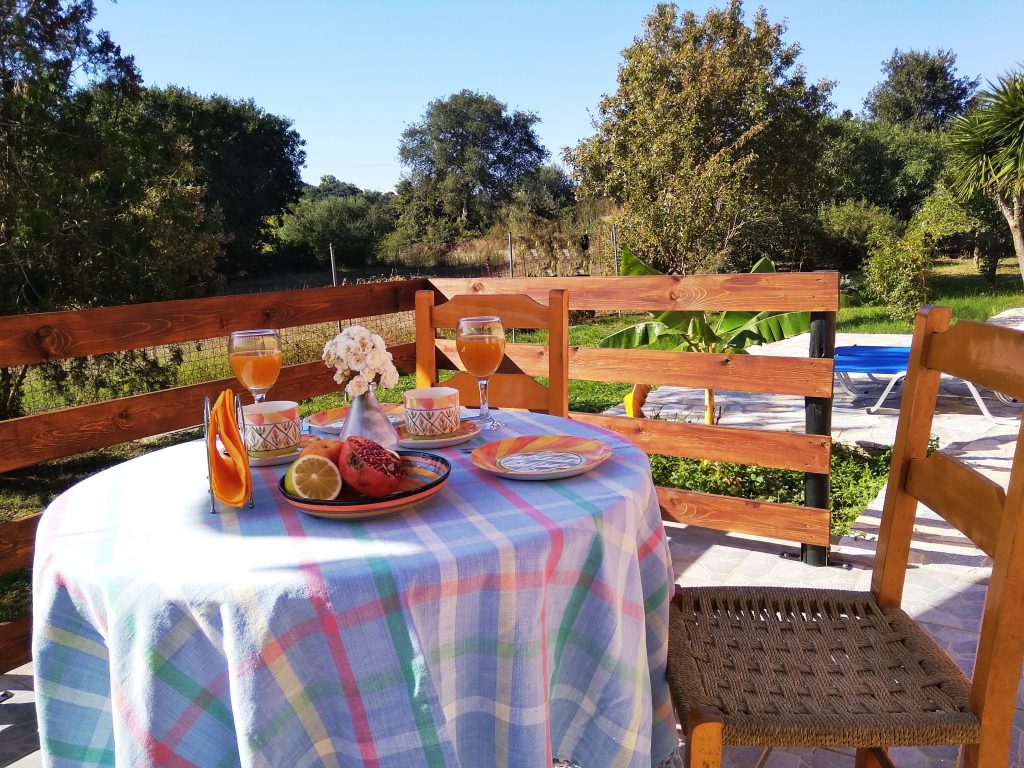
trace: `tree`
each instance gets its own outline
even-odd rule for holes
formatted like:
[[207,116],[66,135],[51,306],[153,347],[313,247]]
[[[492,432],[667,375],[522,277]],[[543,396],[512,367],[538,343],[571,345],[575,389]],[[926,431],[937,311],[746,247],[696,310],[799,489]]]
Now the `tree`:
[[998,83],[979,95],[976,108],[955,120],[949,133],[950,173],[953,191],[963,200],[981,192],[991,197],[1007,222],[1023,280],[1024,276],[1024,229],[1022,225],[1022,194],[1024,190],[1024,73],[1013,73],[999,79]]
[[824,204],[818,212],[824,235],[828,238],[828,248],[834,255],[837,267],[846,270],[860,269],[873,245],[883,241],[898,238],[904,229],[894,215],[887,210],[863,200],[849,199],[840,204]]
[[574,202],[574,186],[571,180],[561,167],[554,165],[544,165],[523,176],[515,183],[512,200],[512,205],[516,211],[545,218],[556,219]]
[[926,130],[939,130],[948,124],[954,117],[963,114],[979,82],[978,78],[956,77],[956,56],[953,52],[939,48],[936,52],[911,50],[904,53],[896,49],[888,60],[882,63],[882,70],[886,75],[886,79],[874,87],[864,102],[868,114],[873,118],[892,123],[909,125]]
[[192,158],[206,187],[207,208],[220,210],[227,239],[223,259],[218,266],[220,273],[230,275],[258,271],[263,267],[265,249],[271,241],[272,233],[267,221],[281,216],[287,206],[299,200],[303,188],[300,170],[305,161],[304,143],[289,119],[268,113],[250,100],[233,100],[223,96],[203,97],[184,89],[171,87],[164,89],[149,89],[144,94],[146,109],[161,119],[188,143]]
[[[130,56],[126,58],[104,33],[93,34],[88,26],[95,13],[91,0],[64,4],[53,1],[9,4],[0,24],[0,313],[11,314],[127,303],[199,294],[216,281],[212,268],[220,247],[219,219],[207,213],[188,150],[173,133],[139,107],[139,79]],[[0,419],[20,412],[20,389],[27,369],[0,369]]]
[[359,194],[363,191],[354,184],[338,180],[335,176],[329,174],[321,176],[319,185],[304,185],[303,196],[315,201],[327,197],[345,197]]
[[567,154],[584,195],[608,196],[622,204],[622,234],[636,249],[645,253],[662,272],[685,273],[753,263],[764,242],[773,240],[793,211],[815,211],[812,179],[819,150],[819,124],[826,112],[830,83],[807,84],[802,68],[795,66],[800,47],[782,44],[783,25],[770,23],[763,8],[756,13],[749,27],[744,23],[741,0],[732,0],[725,9],[712,9],[702,18],[687,10],[680,17],[674,5],[659,4],[645,22],[643,35],[624,51],[616,94],[602,98],[594,125],[596,133]]
[[979,273],[990,282],[994,282],[1000,254],[1009,245],[1000,215],[993,201],[983,194],[978,194],[965,201],[959,200],[945,183],[940,183],[935,190],[922,204],[910,223],[910,232],[918,232],[929,256],[933,258],[942,255],[960,256],[970,254]]
[[328,257],[329,247],[333,245],[337,263],[342,266],[364,266],[375,256],[381,240],[394,229],[396,216],[393,204],[394,195],[370,191],[351,195],[319,194],[315,191],[309,193],[290,211],[284,215],[279,232],[280,240],[287,246],[301,250],[310,259],[323,264]]
[[844,116],[826,119],[822,124],[824,143],[819,163],[818,182],[818,201],[841,203],[847,200],[859,200],[885,208],[906,224],[932,191],[941,175],[944,161],[942,134],[908,125]]
[[403,133],[399,148],[399,157],[408,170],[398,186],[398,203],[402,221],[400,225],[415,239],[443,242],[484,231],[493,221],[501,204],[509,200],[518,181],[538,168],[547,155],[533,129],[539,118],[533,113],[518,111],[507,113],[507,106],[490,95],[464,90],[447,98],[432,101],[420,121],[408,127]]

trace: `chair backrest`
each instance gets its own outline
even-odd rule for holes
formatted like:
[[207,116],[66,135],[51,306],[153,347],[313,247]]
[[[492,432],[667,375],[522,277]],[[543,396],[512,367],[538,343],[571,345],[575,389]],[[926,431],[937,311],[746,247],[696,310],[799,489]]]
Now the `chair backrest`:
[[506,329],[547,329],[550,335],[547,347],[549,384],[545,386],[521,372],[506,358],[489,384],[489,402],[493,405],[547,412],[561,417],[568,414],[568,291],[561,289],[549,291],[549,301],[547,307],[524,295],[456,295],[443,304],[435,305],[434,291],[418,291],[416,295],[416,357],[417,387],[427,387],[437,383],[437,354],[448,355],[450,367],[462,369],[443,384],[459,389],[461,402],[465,405],[478,405],[479,395],[476,379],[467,373],[452,350],[453,344],[439,346],[436,336],[437,329],[455,329],[460,318],[472,316],[499,316]]
[[972,683],[972,706],[982,724],[982,742],[967,749],[978,751],[980,765],[1005,764],[1024,649],[1024,506],[1024,431],[1019,430],[1007,490],[972,468],[937,451],[928,456],[928,446],[941,373],[945,373],[1024,400],[1024,332],[982,323],[962,321],[950,328],[950,309],[943,307],[923,307],[917,314],[874,566],[872,590],[881,605],[897,605],[901,602],[917,503],[922,502],[973,541],[994,562],[987,592]]

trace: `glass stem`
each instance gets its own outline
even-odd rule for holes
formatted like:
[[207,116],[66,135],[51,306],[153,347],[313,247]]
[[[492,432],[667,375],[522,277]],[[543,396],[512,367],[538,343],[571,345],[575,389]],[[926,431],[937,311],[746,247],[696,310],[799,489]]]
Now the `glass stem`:
[[488,393],[488,378],[483,378],[478,380],[480,407],[479,416],[482,421],[489,419]]

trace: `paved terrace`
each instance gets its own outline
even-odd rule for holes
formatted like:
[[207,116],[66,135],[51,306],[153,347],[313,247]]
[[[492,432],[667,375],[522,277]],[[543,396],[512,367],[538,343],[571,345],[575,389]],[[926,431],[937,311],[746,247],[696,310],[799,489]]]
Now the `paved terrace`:
[[[816,569],[778,557],[781,551],[794,549],[771,541],[695,528],[672,527],[670,537],[677,582],[684,585],[808,585],[867,590],[882,500],[881,494],[859,519],[854,532],[833,546],[833,560],[852,567]],[[903,605],[970,674],[972,668],[988,573],[989,559],[956,530],[922,506],[920,510]],[[982,395],[997,421],[986,420],[961,381],[943,378],[933,432],[939,440],[940,449],[965,460],[989,476],[1005,484],[1020,423],[1021,405],[1005,405],[983,389]],[[11,689],[16,696],[0,707],[0,768],[13,765],[19,768],[40,767],[32,688],[31,664],[0,678],[0,689]],[[859,386],[856,399],[836,388],[833,415],[833,439],[849,444],[892,445],[898,415],[898,391],[885,403],[892,406],[871,415],[864,410],[875,402],[883,385],[855,376]],[[718,391],[715,402],[722,408],[721,424],[803,431],[803,399]],[[763,749],[727,749],[725,765],[734,768],[829,768],[853,765],[853,750]],[[703,391],[664,387],[652,392],[645,409],[649,416],[699,421],[702,417]],[[906,768],[934,768],[956,765],[954,748],[894,749],[896,764]],[[837,334],[837,344],[909,345],[909,335]],[[1024,767],[1024,692],[1019,697],[1011,765]],[[754,350],[756,354],[806,355],[807,340],[806,335]],[[991,321],[1015,327],[1024,323],[1024,309],[1006,312]]]

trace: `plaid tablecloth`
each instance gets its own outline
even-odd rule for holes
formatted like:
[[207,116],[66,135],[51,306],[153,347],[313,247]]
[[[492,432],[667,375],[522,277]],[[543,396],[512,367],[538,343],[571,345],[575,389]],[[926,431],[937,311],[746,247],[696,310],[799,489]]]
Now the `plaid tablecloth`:
[[587,474],[548,483],[503,480],[475,469],[462,447],[439,451],[454,465],[447,488],[421,505],[391,517],[359,523],[312,518],[284,504],[276,487],[284,467],[255,469],[255,508],[209,513],[204,451],[199,441],[171,447],[106,470],[76,485],[50,504],[38,529],[34,573],[34,661],[42,749],[45,765],[200,766],[542,766],[559,757],[589,768],[651,765],[667,758],[676,745],[673,718],[664,679],[671,563],[645,454],[614,434],[554,417],[504,412],[508,428],[485,438],[556,432],[601,438],[615,448],[612,458]]

